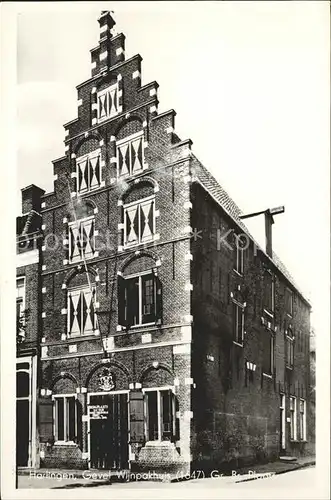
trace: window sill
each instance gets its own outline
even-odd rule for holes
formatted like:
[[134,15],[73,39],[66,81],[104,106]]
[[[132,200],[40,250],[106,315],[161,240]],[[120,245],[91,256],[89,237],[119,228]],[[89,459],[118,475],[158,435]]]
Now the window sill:
[[291,370],[293,370],[293,366],[287,365],[286,364],[286,369],[289,370],[293,371]]
[[129,250],[136,247],[142,246],[148,243],[150,243],[154,241],[156,241],[155,238],[156,234],[154,234],[153,237],[152,237],[140,242],[137,242],[126,244],[123,245],[123,250]]
[[94,338],[99,336],[99,330],[97,335],[96,331],[92,331],[90,332],[79,334],[75,334],[71,335],[67,334],[67,339],[68,341],[72,340],[74,341],[81,340],[85,340],[91,337],[95,337]]
[[71,441],[56,441],[55,443],[54,441],[54,446],[69,446],[76,447],[78,446],[75,442]]
[[269,317],[274,318],[274,313],[270,312],[269,310],[264,308],[264,313],[266,313]]
[[80,191],[76,191],[76,194],[80,196],[83,195],[88,194],[95,191],[99,189],[104,186],[102,186],[100,183],[100,186],[95,186],[89,189],[85,189]]
[[267,378],[272,379],[273,377],[273,375],[271,374],[267,374],[269,373],[262,372],[262,375]]
[[146,445],[151,446],[173,446],[173,442],[169,440],[154,440],[152,441],[146,441]]

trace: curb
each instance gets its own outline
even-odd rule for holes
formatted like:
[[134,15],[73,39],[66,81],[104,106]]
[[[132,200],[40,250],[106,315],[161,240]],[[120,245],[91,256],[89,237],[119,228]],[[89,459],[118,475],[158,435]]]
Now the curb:
[[[303,464],[297,464],[295,467],[274,472],[270,473],[270,474],[274,475],[278,475],[296,470],[298,470],[309,466],[316,465],[316,461],[314,459],[313,461],[307,462]],[[238,483],[252,481],[260,479],[264,477],[264,476],[268,477],[272,477],[271,476],[267,476],[265,475],[269,473],[262,473],[258,474],[254,477],[244,479],[236,481],[234,481],[234,483]]]

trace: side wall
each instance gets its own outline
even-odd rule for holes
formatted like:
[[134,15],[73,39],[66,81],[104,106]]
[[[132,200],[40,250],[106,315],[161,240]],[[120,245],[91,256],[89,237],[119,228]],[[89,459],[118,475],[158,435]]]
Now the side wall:
[[[287,284],[268,258],[259,251],[255,256],[252,244],[245,253],[243,277],[234,270],[234,243],[231,237],[232,229],[238,234],[243,233],[199,185],[195,184],[192,189],[193,212],[191,225],[199,231],[200,237],[191,240],[193,258],[192,267],[193,283],[192,308],[194,321],[193,340],[193,376],[196,387],[193,392],[194,436],[192,451],[195,462],[200,464],[205,462],[226,463],[231,467],[239,463],[252,463],[257,460],[276,457],[280,452],[280,393],[284,392],[287,398],[286,417],[289,417],[289,395],[308,399],[309,370],[306,362],[309,351],[309,309],[294,289],[294,315],[290,319],[285,312],[284,295]],[[245,335],[242,347],[233,342],[232,294],[236,294],[238,289],[245,304]],[[274,273],[275,299],[274,320],[268,332],[263,303],[263,274],[266,267]],[[299,335],[300,342],[295,341],[295,363],[290,375],[285,367],[285,332],[290,322],[295,335]],[[262,373],[264,335],[274,335],[274,368],[270,377]],[[304,453],[305,442],[290,441],[287,427],[286,450]],[[247,361],[256,367],[251,379],[246,368]],[[219,237],[229,232],[225,244]]]

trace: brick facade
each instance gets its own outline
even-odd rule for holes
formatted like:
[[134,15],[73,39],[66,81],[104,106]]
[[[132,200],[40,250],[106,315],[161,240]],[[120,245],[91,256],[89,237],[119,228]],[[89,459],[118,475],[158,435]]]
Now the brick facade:
[[[244,272],[241,276],[233,270],[234,250],[217,244],[217,230],[244,230],[238,220],[239,210],[215,182],[211,190],[206,189],[205,170],[192,154],[190,140],[182,140],[175,134],[175,110],[158,115],[157,82],[141,86],[141,55],[125,59],[124,34],[112,36],[113,19],[107,11],[100,16],[100,44],[91,51],[91,78],[77,87],[78,117],[65,125],[65,156],[54,161],[54,191],[41,196],[43,243],[40,262],[40,289],[44,292],[39,296],[41,326],[40,343],[39,418],[38,422],[40,466],[92,468],[94,441],[93,400],[109,394],[122,429],[126,429],[124,401],[128,401],[128,430],[124,431],[128,449],[127,468],[186,470],[190,467],[229,463],[241,459],[251,462],[280,455],[280,392],[308,400],[309,305],[280,266],[260,250],[255,254],[251,245],[245,253]],[[151,389],[171,391],[172,419],[171,439],[151,439],[146,427],[148,394]],[[136,293],[142,282],[134,281],[133,289],[126,288],[122,298],[122,286],[129,287],[130,280],[139,280],[147,273],[153,285],[155,320],[128,322],[130,313],[129,294]],[[232,301],[239,292],[245,305],[245,334],[243,346],[233,344]],[[263,309],[263,279],[265,268],[274,276],[275,304],[272,322]],[[300,347],[295,339],[295,363],[291,370],[285,367],[285,335],[289,327],[301,340]],[[262,374],[264,335],[274,336],[274,365],[270,374]],[[284,312],[284,287],[289,287],[294,293],[294,309],[291,318]],[[94,241],[87,236],[83,260],[76,231],[78,227]],[[72,333],[81,319],[92,324],[82,334]],[[287,441],[286,450],[304,448],[304,442]],[[63,431],[55,422],[62,411],[66,417]],[[255,364],[253,380],[247,376],[247,362]],[[75,412],[75,430],[70,431],[69,412]],[[157,393],[164,411],[167,395]],[[133,314],[143,315],[140,302]],[[84,292],[91,302],[82,306]],[[202,231],[198,237],[192,237],[194,228]],[[132,231],[138,239],[129,244]],[[148,201],[134,212],[142,199]],[[128,169],[127,175],[119,175],[121,169]],[[220,188],[221,200],[214,195]],[[158,430],[162,418],[158,412]]]

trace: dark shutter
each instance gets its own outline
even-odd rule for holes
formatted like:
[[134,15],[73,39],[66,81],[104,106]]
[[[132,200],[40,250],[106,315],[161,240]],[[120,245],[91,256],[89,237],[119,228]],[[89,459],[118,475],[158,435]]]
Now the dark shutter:
[[118,324],[122,326],[126,326],[126,320],[125,307],[126,309],[125,297],[126,281],[122,276],[118,275]]
[[139,278],[134,278],[127,281],[126,286],[127,290],[126,313],[126,325],[129,329],[131,326],[139,323]]
[[83,444],[82,439],[82,418],[83,410],[81,400],[80,402],[77,398],[76,401],[76,409],[77,429],[77,443],[80,449],[82,449]]
[[40,398],[38,404],[38,412],[39,432],[39,436],[40,442],[51,442],[53,439],[53,402],[51,398]]
[[157,270],[154,270],[153,275],[154,280],[155,300],[155,324],[157,325],[161,325],[163,321],[163,295],[162,284],[157,274]]
[[130,424],[130,443],[144,443],[145,439],[144,432],[144,396],[141,390],[131,390],[129,394],[129,402]]

